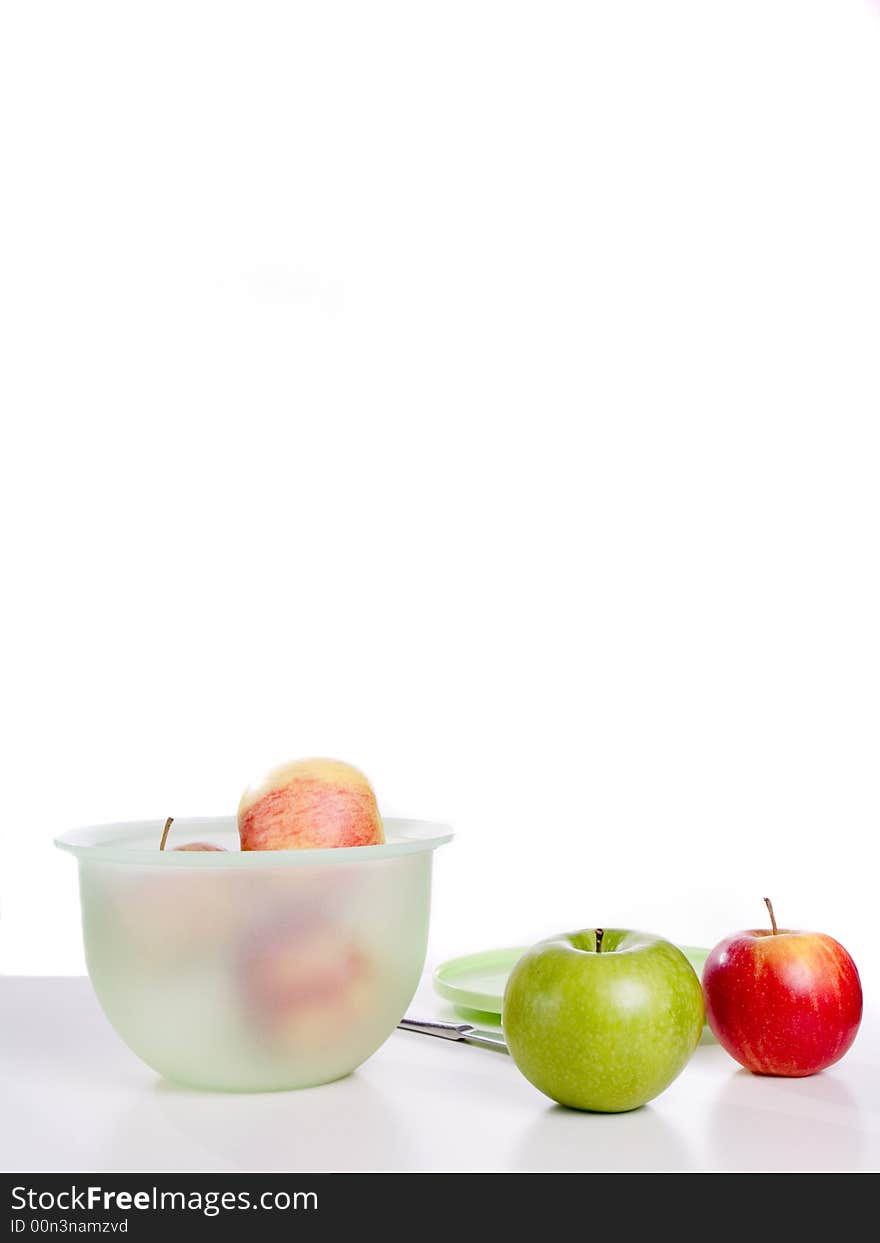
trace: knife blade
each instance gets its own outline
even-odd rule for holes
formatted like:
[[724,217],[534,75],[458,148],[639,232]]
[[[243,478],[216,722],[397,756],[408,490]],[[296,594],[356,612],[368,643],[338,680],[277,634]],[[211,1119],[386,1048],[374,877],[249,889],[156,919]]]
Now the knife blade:
[[465,1042],[505,1053],[509,1052],[502,1034],[476,1028],[470,1023],[455,1023],[416,1019],[405,1017],[397,1025],[399,1029],[437,1037],[448,1040]]

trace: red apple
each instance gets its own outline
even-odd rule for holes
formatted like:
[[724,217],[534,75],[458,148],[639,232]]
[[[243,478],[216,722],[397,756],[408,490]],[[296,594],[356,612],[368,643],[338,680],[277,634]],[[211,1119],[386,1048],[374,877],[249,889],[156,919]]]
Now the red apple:
[[[203,851],[226,852],[225,848],[211,843],[196,841],[173,847],[173,851]],[[174,821],[174,817],[168,817],[165,822],[160,841],[159,850],[164,851],[170,829]]]
[[765,899],[773,928],[738,932],[720,943],[708,955],[702,978],[707,1020],[719,1043],[742,1065],[757,1074],[794,1077],[812,1075],[836,1062],[851,1048],[862,1017],[862,991],[858,971],[847,950],[827,934],[778,929],[770,900]]
[[385,839],[374,792],[367,778],[356,768],[344,762],[330,759],[311,759],[284,764],[272,770],[243,794],[238,811],[238,824],[242,850],[281,850],[382,844]]
[[303,910],[281,915],[279,911],[270,912],[263,927],[252,927],[243,944],[240,959],[241,980],[247,1005],[247,1012],[264,1038],[289,1051],[328,1049],[368,1015],[373,995],[373,970],[359,935],[313,911]]

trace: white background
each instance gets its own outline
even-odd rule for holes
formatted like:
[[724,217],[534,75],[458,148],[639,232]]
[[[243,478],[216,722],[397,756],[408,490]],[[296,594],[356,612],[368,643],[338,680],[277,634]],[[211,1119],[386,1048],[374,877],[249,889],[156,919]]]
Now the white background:
[[298,755],[335,754],[366,769],[386,812],[451,821],[459,836],[438,855],[431,956],[524,940],[586,924],[632,924],[705,945],[762,919],[762,894],[773,894],[781,922],[831,931],[854,952],[869,990],[880,996],[876,916],[880,694],[880,14],[867,0],[655,0],[590,3],[83,3],[5,3],[0,17],[2,446],[0,504],[4,544],[0,971],[67,974],[83,970],[74,864],[50,845],[59,830],[102,820],[233,812],[243,785],[269,762]]

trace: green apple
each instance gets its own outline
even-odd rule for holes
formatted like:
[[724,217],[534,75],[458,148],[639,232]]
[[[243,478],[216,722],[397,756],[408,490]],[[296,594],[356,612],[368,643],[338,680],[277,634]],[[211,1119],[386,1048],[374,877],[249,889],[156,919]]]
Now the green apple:
[[704,1017],[701,983],[682,951],[664,939],[637,931],[591,929],[553,937],[530,948],[514,966],[504,993],[502,1022],[509,1050],[518,1068],[537,1088],[562,1105],[585,1110],[617,1113],[637,1108],[661,1093],[682,1071],[700,1040]]

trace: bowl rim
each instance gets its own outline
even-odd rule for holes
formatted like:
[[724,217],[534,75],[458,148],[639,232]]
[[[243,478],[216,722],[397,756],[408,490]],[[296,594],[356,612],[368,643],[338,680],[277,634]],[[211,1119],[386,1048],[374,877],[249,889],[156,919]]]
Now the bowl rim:
[[[339,865],[383,860],[432,851],[454,838],[451,828],[443,823],[383,816],[383,825],[390,840],[383,845],[255,851],[183,851],[133,848],[126,844],[153,831],[158,844],[165,819],[115,822],[81,827],[54,837],[54,845],[83,862],[178,868],[221,868],[299,867],[317,864]],[[233,816],[175,817],[175,827],[193,837],[237,830],[237,818]]]

